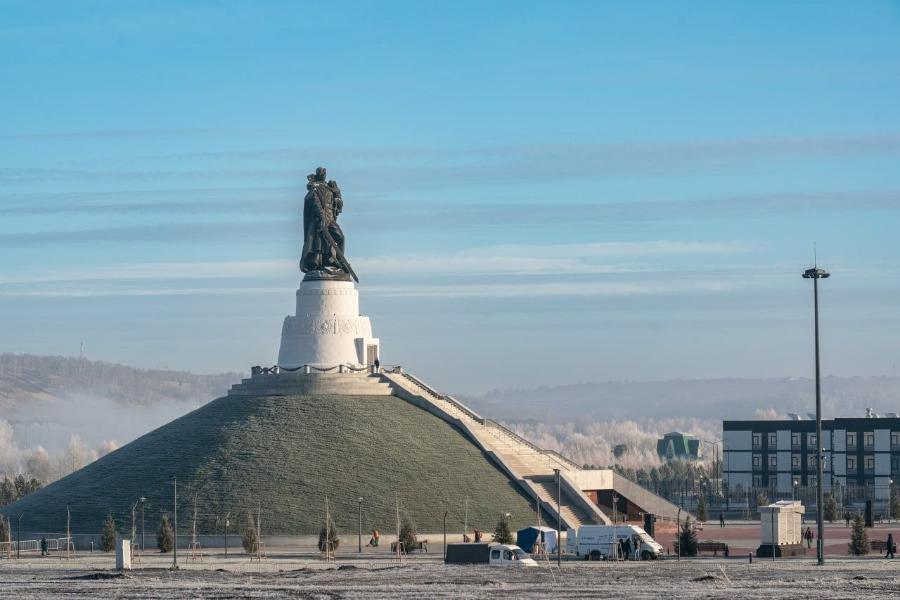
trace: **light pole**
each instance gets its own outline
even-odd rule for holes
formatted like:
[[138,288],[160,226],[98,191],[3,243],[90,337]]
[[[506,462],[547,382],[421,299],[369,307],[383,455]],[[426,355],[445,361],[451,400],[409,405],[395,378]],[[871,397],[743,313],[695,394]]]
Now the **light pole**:
[[712,446],[714,453],[713,458],[712,475],[711,480],[714,486],[713,493],[717,499],[719,495],[719,482],[721,465],[719,459],[719,444],[723,440],[702,440],[703,443]]
[[225,514],[224,531],[224,537],[225,555],[226,560],[228,556],[228,528],[230,524],[230,512]]
[[817,465],[817,478],[816,482],[817,488],[817,565],[824,565],[824,542],[823,499],[823,473],[824,451],[822,438],[821,399],[820,364],[819,336],[818,297],[818,280],[827,278],[831,275],[823,269],[815,266],[803,272],[802,278],[813,280],[814,294],[814,327],[815,349],[815,365],[816,421]]
[[358,496],[358,552],[361,553],[362,551],[362,542],[361,544],[362,536],[362,526],[361,505],[363,498]]
[[143,554],[144,548],[144,542],[145,524],[144,513],[146,498],[141,496],[140,500],[141,510],[141,551]]
[[24,513],[20,513],[17,520],[17,533],[16,554],[16,558],[19,559],[20,557],[20,547],[21,543],[20,539],[21,521],[24,516]]
[[177,476],[173,476],[174,494],[173,506],[174,508],[174,533],[173,556],[173,569],[177,569],[177,558],[178,536],[177,506]]
[[557,557],[558,567],[561,567],[561,529],[562,525],[561,504],[561,471],[557,467],[554,471],[557,481]]
[[613,510],[614,518],[614,523],[612,524],[616,525],[617,523],[617,506],[619,498],[614,492],[612,495]]

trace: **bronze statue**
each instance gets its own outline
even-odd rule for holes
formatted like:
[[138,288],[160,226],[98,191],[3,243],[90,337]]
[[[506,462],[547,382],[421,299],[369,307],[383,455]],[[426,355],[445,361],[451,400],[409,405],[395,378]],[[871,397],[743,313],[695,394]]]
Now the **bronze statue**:
[[303,222],[304,226],[304,242],[300,263],[301,272],[306,273],[305,280],[325,279],[338,280],[359,280],[344,255],[345,238],[336,218],[343,210],[343,201],[339,187],[335,181],[326,181],[326,168],[318,167],[315,173],[308,175],[307,193],[304,200]]

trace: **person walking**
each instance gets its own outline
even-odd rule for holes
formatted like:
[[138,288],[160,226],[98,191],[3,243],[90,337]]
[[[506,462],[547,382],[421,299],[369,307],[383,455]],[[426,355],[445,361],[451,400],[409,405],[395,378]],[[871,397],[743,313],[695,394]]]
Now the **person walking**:
[[380,364],[381,364],[379,359],[376,355],[376,357],[374,361],[374,365],[376,373],[380,373]]
[[849,529],[850,523],[850,513],[849,511],[845,511],[844,516],[846,524],[846,528],[847,526]]
[[804,534],[804,537],[807,543],[808,549],[811,549],[811,545],[813,540],[813,535],[812,531],[810,527],[807,527],[807,528]]
[[894,559],[894,543],[892,533],[888,533],[886,544],[886,553],[885,558],[889,558]]
[[719,520],[720,524],[720,528],[724,528],[725,527],[725,523],[724,512],[720,511]]

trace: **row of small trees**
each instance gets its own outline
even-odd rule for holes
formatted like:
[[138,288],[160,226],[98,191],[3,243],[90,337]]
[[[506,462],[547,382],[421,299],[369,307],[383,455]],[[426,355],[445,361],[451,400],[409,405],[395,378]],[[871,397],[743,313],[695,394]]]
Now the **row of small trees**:
[[[319,532],[318,549],[323,552],[336,550],[339,545],[339,535],[332,520],[329,516]],[[244,550],[252,554],[259,551],[260,535],[251,515],[248,513],[245,527],[241,537]],[[157,546],[160,552],[165,553],[172,551],[174,544],[174,532],[168,520],[168,515],[164,513],[157,532]],[[108,515],[103,524],[101,533],[100,548],[106,553],[114,550],[118,533],[116,523],[112,515]],[[399,540],[405,548],[412,548],[418,543],[416,525],[409,515],[404,515],[400,522]],[[514,537],[507,518],[504,514],[496,525],[493,536],[494,541],[501,543],[514,543]],[[7,539],[3,534],[4,522],[0,517],[0,540]]]

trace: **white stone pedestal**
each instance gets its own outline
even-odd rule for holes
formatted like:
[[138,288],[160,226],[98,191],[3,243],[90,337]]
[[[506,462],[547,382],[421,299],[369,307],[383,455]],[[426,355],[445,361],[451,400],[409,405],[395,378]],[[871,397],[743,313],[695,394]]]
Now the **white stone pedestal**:
[[359,314],[359,293],[352,281],[304,280],[296,294],[296,315],[286,317],[283,326],[278,365],[283,368],[295,368],[307,365],[319,367],[330,367],[338,365],[350,365],[356,367],[372,364],[379,355],[379,340],[372,337],[372,330],[369,318]]

